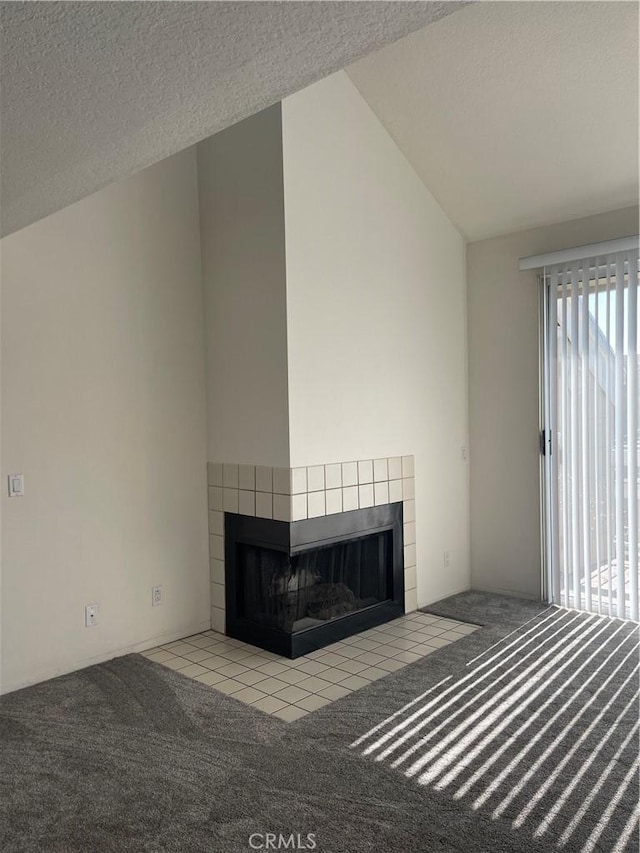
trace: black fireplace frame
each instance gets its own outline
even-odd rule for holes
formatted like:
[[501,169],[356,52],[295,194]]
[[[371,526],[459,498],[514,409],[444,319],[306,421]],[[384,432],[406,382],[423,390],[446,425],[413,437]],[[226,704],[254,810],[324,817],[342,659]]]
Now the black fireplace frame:
[[[295,658],[367,629],[392,620],[404,614],[403,506],[402,501],[354,511],[293,522],[285,522],[225,512],[225,581],[226,631],[227,635],[286,657]],[[331,620],[321,625],[290,633],[257,624],[241,617],[238,611],[237,567],[238,545],[251,545],[283,552],[291,556],[317,548],[390,530],[392,532],[392,598]]]

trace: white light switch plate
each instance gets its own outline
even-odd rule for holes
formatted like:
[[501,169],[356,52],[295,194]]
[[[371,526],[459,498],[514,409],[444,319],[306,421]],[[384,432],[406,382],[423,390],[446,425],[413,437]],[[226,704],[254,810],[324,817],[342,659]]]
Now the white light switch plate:
[[19,497],[24,496],[24,474],[10,474],[8,477],[8,491],[9,497]]

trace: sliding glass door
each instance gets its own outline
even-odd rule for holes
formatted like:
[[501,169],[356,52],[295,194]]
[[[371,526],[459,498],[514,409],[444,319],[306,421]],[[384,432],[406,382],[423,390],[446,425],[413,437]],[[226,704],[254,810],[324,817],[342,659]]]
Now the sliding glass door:
[[546,267],[543,275],[544,323],[544,428],[543,439],[546,556],[550,601],[565,606],[638,621],[638,495],[640,439],[638,425],[639,394],[638,375],[638,254],[637,250]]

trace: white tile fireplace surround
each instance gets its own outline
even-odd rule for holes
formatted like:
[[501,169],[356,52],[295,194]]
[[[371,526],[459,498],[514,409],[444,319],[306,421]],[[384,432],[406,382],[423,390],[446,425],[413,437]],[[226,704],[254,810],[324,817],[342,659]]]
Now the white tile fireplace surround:
[[413,456],[397,456],[292,468],[270,467],[218,462],[208,462],[208,498],[209,514],[212,630],[225,633],[225,581],[224,512],[288,522],[293,522],[398,502],[403,502],[403,536],[405,613],[415,611],[417,607],[415,498],[415,469]]

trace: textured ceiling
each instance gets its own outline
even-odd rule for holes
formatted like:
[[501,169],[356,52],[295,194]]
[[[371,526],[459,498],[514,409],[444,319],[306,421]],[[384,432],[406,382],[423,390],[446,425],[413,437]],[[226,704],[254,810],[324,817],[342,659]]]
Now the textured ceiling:
[[458,9],[464,3],[428,2],[151,2],[2,2],[0,136],[3,236],[218,131],[373,51]]
[[492,2],[473,4],[431,26],[360,60],[347,72],[448,215],[470,241],[624,207],[638,202],[638,3],[626,2]]

